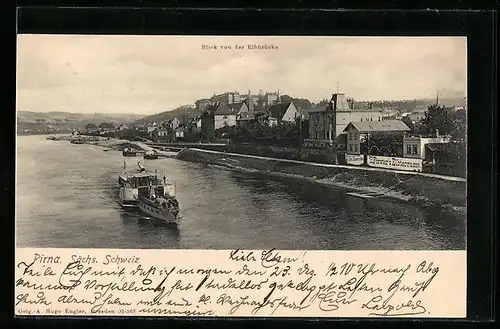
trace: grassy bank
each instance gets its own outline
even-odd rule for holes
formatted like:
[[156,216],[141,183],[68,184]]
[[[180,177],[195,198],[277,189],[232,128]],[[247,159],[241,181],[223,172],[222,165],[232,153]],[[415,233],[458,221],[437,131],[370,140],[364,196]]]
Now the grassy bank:
[[245,171],[255,171],[277,176],[295,177],[323,184],[361,191],[383,193],[388,197],[398,199],[421,207],[438,209],[456,212],[465,212],[466,196],[466,183],[462,181],[450,181],[438,178],[407,174],[403,172],[397,173],[382,171],[370,171],[333,167],[324,167],[311,164],[295,163],[236,156],[222,153],[208,153],[186,148],[178,154],[178,158],[182,160],[221,166],[234,170]]

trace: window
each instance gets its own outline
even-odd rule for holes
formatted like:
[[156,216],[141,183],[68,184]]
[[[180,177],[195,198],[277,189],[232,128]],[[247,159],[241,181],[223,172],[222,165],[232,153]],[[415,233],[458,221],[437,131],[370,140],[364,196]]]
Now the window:
[[418,153],[418,149],[417,145],[413,145],[413,154],[417,154]]
[[352,144],[349,144],[349,151],[352,152],[353,151]]
[[347,134],[349,135],[349,140],[353,140],[352,134],[353,135],[352,133]]
[[354,151],[357,152],[358,152],[358,144],[354,144]]
[[370,118],[370,121],[372,121],[372,118]]
[[410,154],[411,154],[411,145],[407,145],[407,152],[405,153]]
[[325,131],[324,135],[324,139],[329,139],[329,131]]

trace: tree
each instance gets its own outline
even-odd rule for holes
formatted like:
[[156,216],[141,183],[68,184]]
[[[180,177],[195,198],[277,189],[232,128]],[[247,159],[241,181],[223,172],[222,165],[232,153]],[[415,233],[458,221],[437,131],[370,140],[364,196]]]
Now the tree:
[[329,101],[325,98],[323,99],[319,102],[318,103],[318,104],[316,105],[321,106],[329,105]]
[[283,95],[281,96],[280,96],[282,104],[283,103],[287,103],[292,102],[294,103],[296,107],[300,107],[304,109],[311,108],[312,104],[311,103],[308,99],[298,98],[294,98],[288,95]]
[[453,126],[454,128],[451,134],[452,139],[457,142],[464,142],[466,141],[467,129],[467,114],[465,110],[462,109],[457,111],[452,115]]
[[88,130],[97,129],[97,125],[93,123],[89,123],[84,127]]
[[99,127],[99,128],[106,129],[114,128],[114,125],[111,123],[104,122],[100,124]]
[[420,133],[424,135],[435,135],[438,129],[440,134],[450,134],[454,130],[454,126],[452,118],[446,110],[444,106],[439,106],[436,104],[432,104],[434,105],[430,105],[425,113],[425,118],[421,119],[420,126]]
[[291,96],[284,94],[286,95],[281,95],[281,99],[282,103],[286,103],[294,101],[293,100]]

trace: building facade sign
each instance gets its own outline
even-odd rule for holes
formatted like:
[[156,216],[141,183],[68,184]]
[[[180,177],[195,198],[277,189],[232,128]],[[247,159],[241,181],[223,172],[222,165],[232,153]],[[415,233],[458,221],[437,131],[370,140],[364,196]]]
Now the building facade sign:
[[360,155],[350,154],[346,154],[346,161],[348,165],[362,165],[364,162],[364,155],[358,154]]
[[411,171],[415,171],[422,172],[422,160],[420,159],[393,157],[373,156],[369,155],[368,158],[368,166],[375,167],[391,169]]

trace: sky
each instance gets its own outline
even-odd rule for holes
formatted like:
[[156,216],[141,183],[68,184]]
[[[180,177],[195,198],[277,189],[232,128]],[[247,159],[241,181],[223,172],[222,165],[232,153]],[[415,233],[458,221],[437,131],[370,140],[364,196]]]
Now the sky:
[[[17,109],[40,112],[50,111],[153,114],[164,111],[227,91],[257,94],[260,90],[285,94],[315,102],[331,97],[337,90],[356,100],[396,100],[422,98],[435,98],[438,90],[441,97],[466,97],[466,38],[460,37],[313,37],[171,36],[39,35],[17,35]],[[272,45],[275,49],[248,49],[248,45]],[[203,45],[216,46],[218,49],[203,49]],[[224,50],[221,46],[231,47]]]

